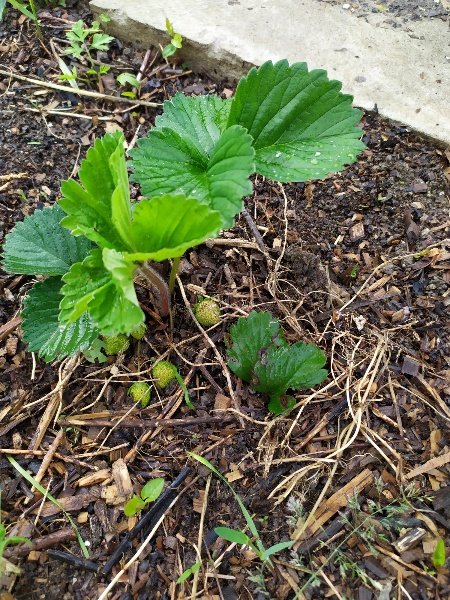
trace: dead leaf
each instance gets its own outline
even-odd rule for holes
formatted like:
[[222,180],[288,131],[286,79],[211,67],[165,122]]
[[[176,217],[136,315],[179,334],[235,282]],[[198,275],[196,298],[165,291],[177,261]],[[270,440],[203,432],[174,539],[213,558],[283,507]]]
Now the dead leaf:
[[73,511],[77,512],[86,507],[92,502],[96,500],[100,497],[100,487],[92,487],[90,490],[79,494],[58,499],[59,506],[56,506],[53,502],[49,501],[44,503],[42,510],[38,507],[32,511],[34,515],[39,512],[40,516],[46,517],[55,515],[65,510],[66,512]]

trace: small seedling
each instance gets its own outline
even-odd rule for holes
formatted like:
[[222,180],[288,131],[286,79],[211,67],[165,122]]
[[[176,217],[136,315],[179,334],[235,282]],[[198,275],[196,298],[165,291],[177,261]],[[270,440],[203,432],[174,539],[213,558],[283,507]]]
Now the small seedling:
[[[299,595],[313,586],[320,585],[320,577],[325,567],[329,565],[334,569],[338,564],[342,575],[354,577],[370,585],[378,592],[382,592],[381,582],[372,579],[362,570],[360,565],[352,560],[350,539],[358,539],[374,557],[380,553],[377,546],[381,543],[385,548],[393,540],[385,535],[390,531],[395,532],[393,539],[398,538],[398,533],[406,527],[408,519],[401,521],[401,515],[416,513],[416,509],[412,503],[414,499],[429,503],[433,500],[417,488],[414,484],[400,485],[399,494],[386,506],[385,484],[381,478],[375,478],[374,484],[379,496],[379,500],[363,499],[356,492],[348,498],[348,506],[352,512],[351,517],[341,513],[340,518],[345,525],[346,530],[341,532],[340,540],[336,544],[332,541],[323,542],[319,561],[314,560],[314,556],[308,556],[291,552],[291,563],[300,567],[303,572],[308,576],[299,590]],[[424,571],[430,574],[435,575],[433,570],[422,564]],[[318,569],[311,570],[311,561]],[[379,597],[391,597],[380,593]],[[389,497],[391,492],[389,487]]]
[[247,318],[239,318],[237,323],[230,328],[230,336],[233,344],[228,350],[228,366],[239,378],[251,384],[255,391],[270,395],[268,409],[275,414],[280,414],[291,408],[296,403],[292,397],[284,397],[288,389],[302,389],[312,387],[322,382],[329,373],[322,368],[326,361],[325,355],[316,345],[299,342],[289,345],[286,341],[278,320],[268,312],[262,312],[252,311]]
[[433,566],[436,568],[439,568],[444,566],[446,562],[446,552],[444,539],[440,538],[437,543],[434,551],[432,557]]
[[104,33],[101,29],[99,21],[93,21],[91,26],[86,26],[82,20],[78,20],[66,34],[66,38],[69,40],[70,44],[68,48],[66,48],[65,53],[79,59],[87,56],[92,63],[91,51],[99,51],[107,51],[114,38]]
[[257,571],[248,577],[248,581],[252,582],[254,585],[254,590],[258,598],[270,598],[271,596],[266,586],[264,574],[264,570],[261,566],[255,570]]
[[[82,20],[78,20],[66,34],[66,38],[69,40],[69,44],[64,53],[89,64],[89,66],[85,71],[87,75],[93,75],[99,79],[103,75],[107,74],[111,68],[107,65],[98,65],[94,58],[93,53],[97,51],[108,51],[111,43],[115,38],[104,33],[101,28],[99,21],[93,21],[91,26],[86,26]],[[73,78],[78,79],[78,71],[73,69],[68,74],[67,72],[60,76],[60,79],[73,80]],[[106,22],[109,18],[102,15],[101,20]]]
[[8,545],[15,545],[25,543],[31,544],[31,542],[28,538],[24,537],[16,536],[9,536],[6,529],[5,525],[0,521],[0,560],[2,556],[3,558],[4,551]]
[[[115,78],[121,86],[125,87],[125,86],[130,84],[131,88],[135,88],[139,89],[141,83],[133,73],[123,72]],[[125,97],[136,98],[136,93],[133,91],[127,90],[129,91],[121,91],[121,95]]]
[[146,408],[150,402],[151,394],[151,389],[150,385],[144,382],[136,382],[131,385],[128,391],[128,395],[130,395],[132,399],[135,403],[140,403],[142,408]]
[[211,327],[218,324],[221,320],[221,316],[220,309],[219,305],[214,300],[210,299],[203,299],[194,305],[194,313],[196,318],[200,324],[205,327]]
[[189,456],[193,458],[205,466],[221,480],[228,487],[236,501],[243,515],[251,535],[251,537],[241,530],[237,530],[226,527],[216,527],[214,530],[218,536],[227,541],[240,545],[250,547],[256,555],[263,563],[270,562],[270,557],[284,549],[291,548],[294,543],[293,541],[286,541],[278,543],[266,549],[263,544],[254,521],[239,495],[234,490],[225,478],[207,459],[192,452],[188,452]]
[[0,0],[0,21],[2,20],[3,14],[7,3],[29,19],[35,24],[37,36],[41,39],[41,31],[37,13],[37,6],[38,4],[46,6],[65,6],[65,0],[42,0],[39,2],[35,2],[35,0]]
[[178,578],[176,582],[178,584],[182,583],[188,580],[191,576],[200,571],[202,564],[201,560],[195,563],[190,567],[184,570],[183,572]]
[[47,499],[55,505],[62,512],[74,531],[84,557],[88,558],[90,557],[89,552],[77,526],[70,515],[56,498],[51,494],[27,471],[11,456],[7,455],[7,459],[16,471],[37,490]]
[[22,1],[24,0],[3,0],[0,4],[0,19],[3,15],[3,12],[7,2],[9,4],[14,8],[18,10],[18,11],[36,24],[38,22],[37,18],[36,3],[32,0]]
[[31,545],[31,540],[25,537],[15,536],[9,536],[7,532],[6,528],[4,524],[1,520],[1,513],[0,516],[0,579],[4,571],[7,563],[3,556],[6,548],[11,545],[16,545],[25,543]]
[[167,33],[171,36],[171,40],[169,44],[162,48],[162,57],[165,59],[173,55],[182,47],[183,39],[181,34],[175,32],[173,28],[172,24],[167,17],[165,24]]
[[156,478],[146,483],[142,489],[139,496],[135,495],[124,505],[124,512],[125,516],[130,517],[135,515],[146,507],[150,503],[155,501],[162,493],[164,485],[164,478]]
[[120,84],[121,85],[125,86],[127,84],[131,85],[133,87],[137,87],[141,86],[139,81],[134,74],[126,72],[122,72],[124,73],[119,74],[116,79]]
[[122,334],[119,334],[111,336],[103,336],[103,345],[105,353],[109,356],[115,355],[123,353],[128,349],[130,344],[129,339],[126,335]]

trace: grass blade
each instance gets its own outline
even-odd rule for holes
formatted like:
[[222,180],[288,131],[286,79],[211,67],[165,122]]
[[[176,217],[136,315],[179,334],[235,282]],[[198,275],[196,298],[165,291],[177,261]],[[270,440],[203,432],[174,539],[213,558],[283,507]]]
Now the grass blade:
[[84,557],[89,558],[90,556],[85,543],[75,523],[68,513],[64,509],[57,499],[53,496],[31,475],[11,456],[6,457],[13,467],[32,485],[45,496],[44,497],[49,500],[62,511],[65,516],[74,530]]

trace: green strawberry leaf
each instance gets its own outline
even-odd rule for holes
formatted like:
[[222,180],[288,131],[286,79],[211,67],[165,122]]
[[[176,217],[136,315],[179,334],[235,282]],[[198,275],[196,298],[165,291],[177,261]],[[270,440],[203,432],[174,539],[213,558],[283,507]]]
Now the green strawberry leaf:
[[61,187],[62,197],[59,203],[67,215],[62,221],[62,225],[71,230],[74,235],[83,235],[102,247],[113,248],[117,250],[128,249],[131,221],[131,211],[129,197],[128,180],[124,155],[123,136],[119,131],[113,134],[108,134],[96,141],[93,147],[88,150],[86,158],[82,161],[79,172],[80,184],[72,179],[63,182]]
[[231,107],[227,127],[238,125],[245,127],[254,140],[256,171],[264,176],[284,182],[303,181],[323,178],[329,173],[339,171],[356,160],[356,156],[366,146],[359,140],[363,132],[355,126],[361,116],[361,111],[352,108],[352,96],[341,94],[341,82],[327,79],[326,71],[319,70],[308,71],[306,63],[296,63],[290,66],[285,59],[274,64],[270,60],[258,68],[253,68],[239,83]]
[[76,263],[63,278],[64,283],[62,290],[63,298],[60,305],[61,311],[60,318],[62,322],[73,322],[86,312],[93,318],[103,335],[114,335],[118,333],[129,334],[144,322],[144,314],[137,299],[133,283],[133,273],[136,267],[131,263],[126,261],[119,252],[109,249],[96,249],[81,263]]
[[258,361],[262,352],[269,347],[276,346],[282,346],[286,344],[278,320],[273,318],[271,312],[261,312],[253,311],[245,318],[239,318],[236,324],[232,325],[230,329],[230,336],[233,343],[232,347],[228,349],[228,365],[233,372],[243,381],[250,382],[252,378],[254,366]]
[[219,213],[211,210],[193,198],[188,199],[183,196],[164,195],[150,200],[143,200],[136,204],[133,216],[132,230],[133,244],[137,252],[125,255],[128,261],[144,261],[148,260],[159,261],[182,256],[188,248],[201,244],[207,239],[216,236],[222,225],[222,221]]
[[88,315],[83,315],[72,323],[62,325],[59,321],[59,307],[62,297],[61,292],[62,280],[58,277],[52,277],[44,281],[36,283],[29,292],[24,302],[24,308],[22,312],[23,320],[22,328],[24,333],[24,340],[28,343],[30,352],[36,352],[47,362],[57,359],[61,359],[68,355],[72,355],[89,347],[99,334],[98,330]]
[[281,415],[287,412],[294,407],[296,403],[295,399],[291,396],[284,395],[282,396],[274,396],[269,399],[268,410],[272,413],[276,415]]
[[109,164],[115,187],[111,197],[111,220],[116,230],[123,241],[127,246],[132,248],[132,239],[131,222],[132,216],[129,187],[128,175],[122,137],[118,137],[118,144],[116,149],[111,155],[109,159]]
[[319,348],[312,344],[305,344],[300,341],[290,346],[272,347],[260,354],[259,360],[254,367],[254,375],[256,379],[254,386],[255,391],[268,394],[271,398],[278,399],[289,389],[299,389],[312,387],[322,382],[329,373],[322,368],[326,361],[325,355]]
[[148,502],[152,502],[156,500],[161,494],[163,490],[164,486],[164,478],[155,478],[155,479],[148,481],[143,487],[140,494],[141,498],[148,503]]
[[149,132],[148,136],[140,141],[137,148],[130,153],[132,157],[133,179],[140,184],[143,193],[147,196],[152,196],[170,193],[195,198],[221,214],[224,227],[230,227],[236,214],[242,209],[242,197],[251,193],[252,185],[248,178],[254,171],[254,152],[251,138],[241,126],[232,127],[222,132],[229,105],[216,97],[189,98],[180,94],[176,96],[172,102],[165,104],[165,113],[157,119],[156,127]]
[[162,114],[156,117],[154,129],[161,131],[165,128],[173,130],[196,146],[200,155],[209,155],[225,129],[228,119],[231,104],[231,100],[224,100],[215,95],[201,96],[186,96],[178,92],[172,99],[164,102]]
[[75,237],[66,229],[60,225],[60,221],[64,217],[64,213],[58,205],[35,211],[32,215],[27,217],[21,222],[17,223],[13,230],[6,236],[3,248],[3,268],[8,272],[24,274],[57,275],[62,275],[68,271],[71,265],[84,259],[91,250],[91,242],[84,237]]
[[221,136],[211,153],[207,168],[205,188],[207,186],[209,190],[207,201],[210,207],[221,214],[224,228],[229,228],[233,226],[235,217],[243,208],[243,197],[251,194],[253,187],[248,178],[255,171],[254,160],[254,150],[252,146],[252,138],[247,133],[245,129],[239,126],[234,126],[226,130]]
[[139,302],[136,295],[133,279],[134,272],[136,268],[134,264],[125,260],[123,254],[112,249],[108,249],[104,248],[102,254],[103,264],[109,272],[112,278],[114,283],[118,289],[123,295],[128,302],[139,307]]

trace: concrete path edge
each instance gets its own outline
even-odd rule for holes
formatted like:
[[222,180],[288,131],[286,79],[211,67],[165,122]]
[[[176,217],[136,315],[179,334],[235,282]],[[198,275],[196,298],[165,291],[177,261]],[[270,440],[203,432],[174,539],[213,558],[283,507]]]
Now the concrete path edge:
[[183,35],[184,43],[180,55],[194,71],[203,72],[215,79],[238,80],[251,66],[262,64],[265,60],[287,58],[290,62],[307,61],[309,68],[326,68],[329,77],[343,82],[343,91],[353,94],[355,106],[372,111],[376,105],[381,115],[399,122],[444,146],[450,145],[450,35],[448,23],[438,20],[414,22],[404,29],[385,27],[382,15],[373,15],[368,19],[358,18],[339,7],[322,3],[317,0],[280,0],[264,3],[258,0],[171,0],[170,4],[162,0],[92,0],[89,5],[94,14],[107,13],[111,20],[107,26],[108,32],[125,42],[143,48],[167,43],[168,37],[165,31],[165,17],[170,17],[176,31]]

